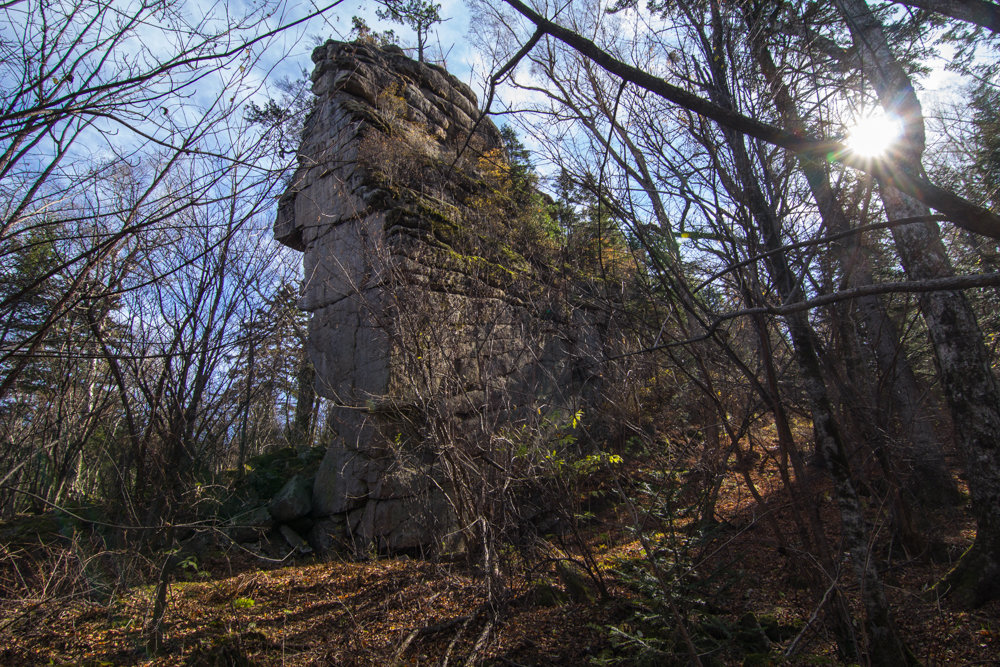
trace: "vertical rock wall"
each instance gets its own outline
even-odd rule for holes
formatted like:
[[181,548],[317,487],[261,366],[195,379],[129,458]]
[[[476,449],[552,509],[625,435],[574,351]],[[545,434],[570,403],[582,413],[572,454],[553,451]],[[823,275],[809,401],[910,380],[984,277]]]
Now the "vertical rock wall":
[[321,546],[330,539],[343,538],[389,550],[447,547],[455,525],[466,520],[462,494],[450,483],[457,471],[447,443],[463,442],[488,460],[491,440],[516,425],[523,414],[557,410],[572,413],[594,392],[600,328],[581,309],[566,309],[565,285],[548,265],[544,241],[503,193],[504,163],[499,132],[488,119],[477,125],[477,101],[471,90],[439,67],[413,62],[399,51],[330,41],[314,51],[313,89],[318,103],[307,121],[294,181],[280,202],[274,234],[279,241],[304,253],[305,286],[299,305],[311,315],[308,349],[317,371],[317,390],[331,401],[336,436],[315,476],[312,511],[318,520],[312,539]]

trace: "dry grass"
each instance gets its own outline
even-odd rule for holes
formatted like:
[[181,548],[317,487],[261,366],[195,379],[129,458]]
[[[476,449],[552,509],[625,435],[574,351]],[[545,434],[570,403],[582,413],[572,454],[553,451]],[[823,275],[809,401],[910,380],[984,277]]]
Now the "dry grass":
[[[623,505],[605,504],[585,526],[586,542],[608,581],[612,599],[583,604],[537,595],[540,580],[558,592],[560,584],[547,565],[511,581],[512,596],[500,615],[488,606],[482,576],[461,566],[401,558],[364,561],[313,562],[266,570],[254,562],[230,558],[204,565],[203,579],[172,584],[165,622],[165,652],[156,658],[145,655],[143,630],[151,608],[152,586],[134,587],[101,605],[73,591],[29,597],[26,587],[5,593],[0,624],[0,664],[294,665],[459,664],[470,660],[499,665],[577,665],[611,649],[606,625],[621,624],[642,601],[618,576],[617,565],[643,559],[643,549],[623,528],[631,514]],[[687,576],[712,590],[713,583],[706,573],[723,569],[731,574],[728,587],[716,587],[710,605],[733,625],[748,611],[800,629],[814,613],[815,596],[799,578],[792,556],[781,551],[775,532],[795,532],[789,497],[780,482],[772,459],[765,455],[749,474],[766,502],[755,503],[741,474],[730,473],[723,485],[716,513],[721,522],[712,538],[694,546]],[[946,572],[949,564],[891,555],[883,576],[903,634],[919,659],[929,665],[1000,665],[1000,601],[974,611],[959,610],[929,596],[925,590]],[[805,629],[799,641],[800,654],[782,665],[835,661],[834,646],[818,623]],[[832,543],[836,544],[836,510],[822,475],[802,485],[818,505]],[[969,518],[953,517],[945,536],[959,551],[973,536]],[[839,581],[852,605],[857,597],[849,571]],[[771,646],[770,659],[779,664],[790,639]],[[62,560],[61,580],[73,579]],[[680,521],[676,527],[680,536],[691,527]],[[644,474],[639,467],[626,471],[631,477]],[[571,542],[557,546],[572,553]]]

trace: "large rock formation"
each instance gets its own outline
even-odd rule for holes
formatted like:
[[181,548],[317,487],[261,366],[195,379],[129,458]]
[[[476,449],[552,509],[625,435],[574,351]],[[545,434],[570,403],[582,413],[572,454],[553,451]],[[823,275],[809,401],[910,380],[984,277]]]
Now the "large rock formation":
[[593,315],[567,305],[566,282],[551,268],[556,246],[546,235],[541,197],[521,191],[504,158],[500,134],[488,119],[480,120],[473,91],[439,67],[413,62],[399,51],[330,41],[314,51],[313,89],[318,101],[306,124],[295,180],[281,201],[274,236],[304,253],[305,284],[299,306],[311,313],[308,349],[317,371],[317,391],[332,400],[336,435],[316,475],[311,506],[318,521],[313,541],[321,545],[339,537],[383,549],[458,548],[456,528],[476,521],[490,487],[500,476],[515,477],[527,423],[550,425],[575,413],[594,390],[600,341]]

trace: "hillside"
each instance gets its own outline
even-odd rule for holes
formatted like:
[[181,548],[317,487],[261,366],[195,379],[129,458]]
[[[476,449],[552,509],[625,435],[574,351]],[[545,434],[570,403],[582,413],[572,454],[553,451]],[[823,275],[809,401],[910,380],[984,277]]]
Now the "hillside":
[[[767,460],[751,474],[766,503],[759,506],[747,492],[741,475],[731,473],[724,482],[718,506],[719,525],[699,531],[679,521],[675,533],[654,535],[656,549],[683,554],[683,562],[657,552],[651,559],[626,528],[634,506],[611,502],[583,521],[584,550],[566,543],[567,536],[553,536],[546,553],[525,570],[508,566],[504,597],[491,602],[482,573],[460,563],[398,558],[316,560],[292,555],[283,562],[266,562],[240,549],[220,550],[184,569],[169,589],[162,656],[147,654],[146,630],[153,604],[154,586],[119,589],[103,601],[92,592],[93,561],[80,561],[81,548],[69,549],[65,537],[45,535],[47,547],[26,543],[7,548],[2,565],[4,593],[0,659],[4,664],[284,665],[461,664],[511,665],[630,664],[692,664],[685,634],[705,665],[837,664],[836,646],[819,622],[808,586],[775,551],[773,529],[793,531],[788,499]],[[904,637],[923,664],[992,664],[1000,644],[996,602],[970,613],[938,599],[927,590],[949,567],[899,555],[888,561],[885,577]],[[959,554],[971,538],[971,522],[957,521],[946,537],[952,554]],[[669,600],[650,574],[651,562],[665,568],[670,577]],[[571,558],[584,583],[560,577],[555,561]],[[588,561],[595,564],[608,593],[603,597],[586,574]],[[829,486],[816,478],[810,493],[829,497]],[[640,478],[655,469],[637,463],[628,476]],[[843,588],[852,607],[860,602],[846,580]],[[829,500],[821,501],[823,515],[836,514]]]

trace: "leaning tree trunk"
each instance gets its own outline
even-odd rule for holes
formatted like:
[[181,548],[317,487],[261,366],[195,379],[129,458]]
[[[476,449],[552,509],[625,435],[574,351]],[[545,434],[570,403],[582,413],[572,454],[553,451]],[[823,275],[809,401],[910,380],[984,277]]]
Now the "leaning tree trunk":
[[[812,414],[817,450],[829,469],[840,513],[842,537],[860,585],[869,638],[868,657],[872,665],[908,665],[917,662],[903,641],[893,620],[887,599],[869,547],[869,536],[861,504],[856,491],[845,444],[831,405],[818,354],[816,337],[804,310],[785,317]],[[792,303],[804,297],[801,281],[790,266],[783,246],[780,221],[766,197],[760,179],[754,170],[743,135],[726,128],[720,128],[730,150],[737,183],[727,183],[733,197],[744,204],[752,217],[767,254],[765,263],[783,303]],[[724,69],[723,28],[717,5],[712,4],[713,44],[706,49],[712,57],[709,66],[713,79],[710,92],[715,102],[728,109],[736,109]]]
[[[655,251],[656,245],[650,242],[642,226],[635,226],[635,234],[649,252],[660,277],[675,275],[675,271],[666,264],[680,261],[680,252],[675,239],[669,232],[671,223],[641,149],[634,144],[625,128],[616,121],[614,113],[597,100],[603,114],[631,157],[633,162],[620,155],[612,143],[574,102],[555,76],[550,81],[563,94],[562,103],[575,112],[592,136],[626,173],[640,185],[652,204],[654,215],[661,229],[667,232],[668,246],[666,253]],[[794,500],[793,505],[803,547],[816,550],[823,575],[818,577],[810,565],[808,576],[814,581],[819,595],[827,598],[826,610],[827,620],[836,636],[841,657],[855,662],[859,654],[851,613],[838,587],[829,588],[829,577],[835,576],[837,563],[826,540],[818,508],[803,501],[787,474],[787,466],[781,465],[782,477]],[[768,378],[766,386],[760,384],[752,371],[746,367],[726,342],[718,342],[723,352],[743,370],[747,378],[771,407],[778,433],[778,441],[784,456],[791,461],[797,479],[803,481],[807,478],[804,459],[795,445],[781,399],[773,363],[769,356],[769,344],[763,317],[753,317],[758,334]],[[677,295],[687,316],[680,315],[680,322],[692,338],[706,326],[696,314],[699,310],[693,297],[682,285],[666,280],[662,286],[669,292]],[[797,512],[799,507],[804,507],[808,521]],[[748,295],[748,302],[754,299]]]
[[[1000,392],[990,366],[989,355],[973,311],[962,292],[945,291],[923,294],[920,300],[921,309],[934,350],[941,386],[950,410],[957,440],[964,460],[971,500],[972,511],[977,523],[977,534],[974,543],[947,578],[943,589],[963,605],[976,606],[1000,596],[1000,448]],[[936,224],[928,222],[895,228],[893,235],[907,275],[914,280],[950,276],[952,271]],[[889,187],[883,187],[882,198],[888,215],[893,218],[929,214],[925,206]]]
[[[869,636],[868,657],[873,665],[904,665],[916,662],[897,632],[870,549],[869,535],[849,464],[847,449],[832,408],[817,352],[816,337],[805,312],[789,314],[785,319],[808,397],[813,420],[817,451],[829,469],[840,512],[843,539],[861,588]],[[734,152],[736,168],[743,173],[741,180],[750,201],[749,206],[761,233],[764,249],[770,253],[768,269],[784,302],[789,303],[802,298],[802,288],[783,253],[778,221],[769,208],[758,185],[747,177],[750,164],[740,137],[728,133]]]
[[[944,291],[924,294],[919,301],[935,353],[942,389],[950,410],[958,444],[964,458],[971,499],[972,512],[977,522],[976,540],[944,582],[946,590],[962,604],[974,606],[1000,596],[1000,394],[978,323],[962,292]],[[902,118],[903,130],[897,160],[908,170],[920,173],[924,142],[923,113],[908,76],[890,50],[884,32],[864,0],[835,0],[852,33],[865,65],[865,74],[871,81],[886,112]],[[894,227],[893,235],[906,275],[914,280],[944,277],[953,273],[936,223],[926,221]],[[892,169],[885,167],[879,180],[883,204],[890,220],[929,215],[926,206],[897,191],[892,181]]]
[[[913,369],[905,355],[900,352],[901,345],[897,328],[879,297],[875,295],[860,296],[854,301],[864,325],[864,333],[880,368],[889,377],[891,408],[898,420],[908,451],[894,453],[896,462],[903,461],[907,467],[904,482],[909,496],[925,507],[931,508],[958,502],[959,495],[954,481],[948,473],[945,460]],[[849,231],[851,227],[846,213],[836,198],[826,165],[812,158],[800,158],[800,164],[827,231],[831,234],[841,234]],[[777,108],[787,128],[793,132],[805,132],[805,126],[768,50],[762,42],[754,46],[757,60],[773,94]],[[848,283],[852,286],[874,284],[872,265],[854,236],[847,236],[831,245],[836,259]],[[753,21],[749,20],[752,33],[759,33]]]

